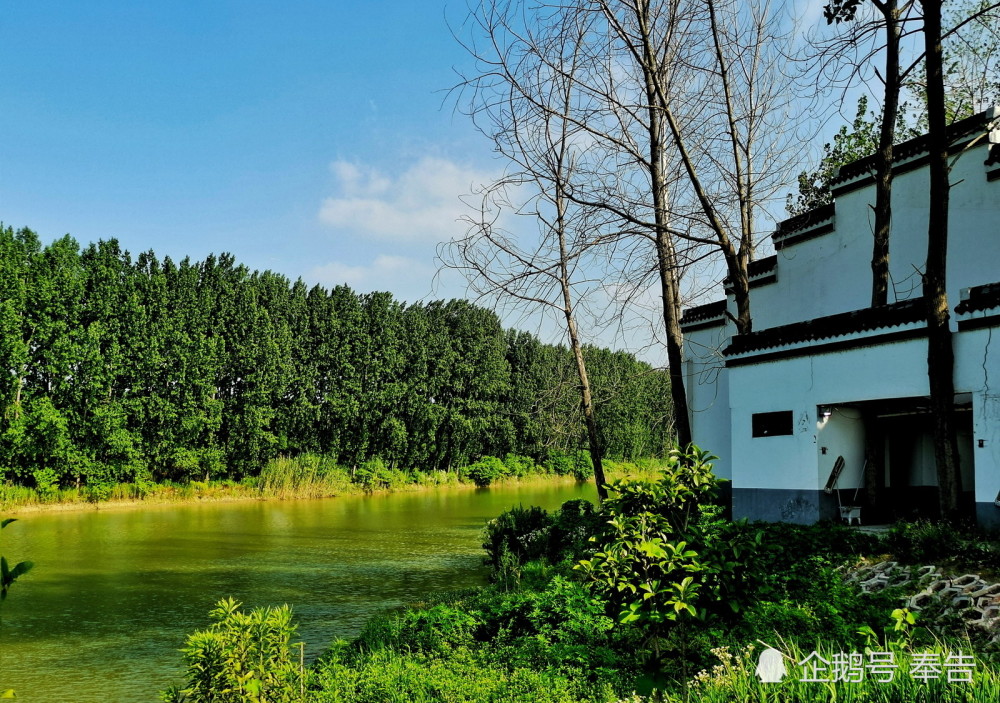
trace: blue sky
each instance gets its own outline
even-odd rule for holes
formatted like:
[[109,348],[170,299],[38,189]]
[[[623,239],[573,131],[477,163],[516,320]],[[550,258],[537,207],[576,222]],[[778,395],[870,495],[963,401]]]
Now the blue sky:
[[[327,286],[345,282],[360,291],[387,290],[411,301],[431,293],[435,242],[462,232],[460,194],[498,168],[488,145],[444,93],[457,80],[453,68],[468,60],[447,26],[462,22],[464,4],[402,1],[170,2],[63,2],[6,3],[1,21],[0,72],[4,108],[0,113],[0,219],[8,226],[33,228],[47,241],[68,232],[82,243],[115,237],[134,254],[150,248],[162,256],[202,258],[210,252],[230,251],[251,268],[267,268]],[[436,290],[439,296],[461,295],[463,286],[454,277]]]
[[[466,283],[453,271],[437,277],[436,244],[464,233],[462,195],[496,176],[502,168],[487,142],[446,96],[470,60],[448,26],[460,28],[466,12],[466,1],[225,0],[91,1],[6,2],[0,21],[0,95],[0,222],[16,228],[30,226],[47,242],[69,232],[80,244],[116,237],[133,255],[148,250],[177,259],[229,251],[251,269],[269,269],[327,287],[345,283],[358,291],[387,290],[406,301],[464,296]],[[650,335],[600,335],[603,344],[640,349]],[[798,0],[799,16],[818,22],[823,0]],[[652,307],[637,314],[655,329],[659,316]],[[505,322],[539,330],[534,320],[510,316]],[[661,353],[648,347],[643,355],[655,362]]]

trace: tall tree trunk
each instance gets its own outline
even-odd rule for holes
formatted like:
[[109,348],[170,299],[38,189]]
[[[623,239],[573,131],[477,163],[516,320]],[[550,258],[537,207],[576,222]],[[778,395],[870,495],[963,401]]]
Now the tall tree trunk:
[[606,479],[603,468],[602,457],[603,453],[598,432],[598,425],[592,399],[591,389],[581,346],[577,332],[575,320],[567,307],[566,321],[571,341],[571,346],[580,382],[581,398],[581,407],[588,435],[589,451],[593,464],[595,481],[597,488],[599,503],[607,499]]
[[886,33],[885,60],[885,91],[879,143],[876,159],[876,195],[873,251],[871,265],[873,278],[871,303],[872,307],[888,304],[889,257],[889,242],[891,215],[891,202],[893,147],[900,92],[900,72],[899,59],[901,27],[897,0],[886,0],[882,3],[875,0],[874,4],[884,17]]
[[941,0],[920,0],[923,8],[929,132],[930,188],[927,261],[923,278],[923,291],[927,308],[928,352],[928,376],[933,419],[933,437],[942,517],[952,521],[958,517],[961,480],[954,415],[954,358],[949,321],[949,310],[946,285],[949,197],[948,143],[943,76],[941,34]]
[[565,207],[566,199],[563,193],[560,170],[556,185],[556,194],[557,220],[555,228],[559,244],[559,279],[563,302],[563,308],[567,329],[580,383],[581,401],[581,408],[588,436],[589,450],[592,461],[599,502],[607,499],[606,481],[602,459],[603,452],[598,431],[598,425],[592,398],[591,387],[573,310],[569,270],[569,260],[566,243]]
[[665,170],[663,123],[665,109],[662,83],[664,67],[660,65],[660,60],[652,41],[650,23],[649,2],[638,6],[642,41],[642,62],[648,121],[650,186],[652,191],[657,261],[660,281],[667,354],[678,447],[687,448],[693,441],[683,371],[683,337],[680,325],[681,310],[680,295],[677,277],[678,268],[675,250],[669,225],[667,180]]

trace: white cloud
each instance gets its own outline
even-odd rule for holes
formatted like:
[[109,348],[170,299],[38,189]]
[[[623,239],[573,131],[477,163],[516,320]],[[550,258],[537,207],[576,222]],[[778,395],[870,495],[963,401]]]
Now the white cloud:
[[420,299],[429,293],[435,270],[432,266],[407,257],[388,255],[377,255],[369,265],[350,265],[335,261],[314,267],[305,274],[304,279],[330,288],[345,284],[358,292],[369,292],[379,290],[391,291],[397,298],[413,301]]
[[399,242],[437,242],[463,235],[468,226],[460,219],[470,211],[459,198],[493,179],[489,174],[461,166],[446,158],[424,157],[398,173],[387,174],[366,165],[339,160],[330,165],[336,181],[336,193],[323,201],[318,216],[322,224],[357,235]]

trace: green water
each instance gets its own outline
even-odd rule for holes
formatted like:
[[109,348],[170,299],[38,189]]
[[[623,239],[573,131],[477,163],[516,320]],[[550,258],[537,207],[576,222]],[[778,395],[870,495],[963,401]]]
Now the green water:
[[594,488],[569,484],[538,484],[475,490],[451,488],[396,495],[279,502],[217,503],[90,512],[27,514],[4,530],[0,551],[12,562],[31,558],[36,568],[13,587],[0,612],[0,689],[14,687],[19,700],[39,703],[156,701],[158,691],[182,680],[179,650],[187,634],[208,624],[207,613],[221,597],[231,596],[249,606],[292,604],[307,657],[315,657],[334,637],[352,638],[372,614],[418,600],[431,593],[484,583],[479,534],[485,521],[517,503],[553,508],[574,497],[594,498]]

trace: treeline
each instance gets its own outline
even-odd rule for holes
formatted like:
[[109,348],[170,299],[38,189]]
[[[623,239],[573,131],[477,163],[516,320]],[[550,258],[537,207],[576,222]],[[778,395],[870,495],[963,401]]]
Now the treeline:
[[[112,239],[81,248],[69,235],[43,247],[33,231],[0,228],[0,473],[18,485],[39,486],[247,477],[275,457],[318,452],[350,467],[377,457],[393,467],[451,471],[482,456],[515,453],[540,458],[552,450],[575,450],[584,445],[573,363],[565,348],[544,344],[528,333],[503,329],[497,315],[462,300],[404,305],[387,293],[357,294],[346,287],[310,287],[269,271],[250,271],[228,254],[177,263],[147,251],[134,259]],[[589,347],[587,354],[595,386],[606,454],[622,458],[661,455],[671,439],[672,426],[667,376],[625,353]]]

